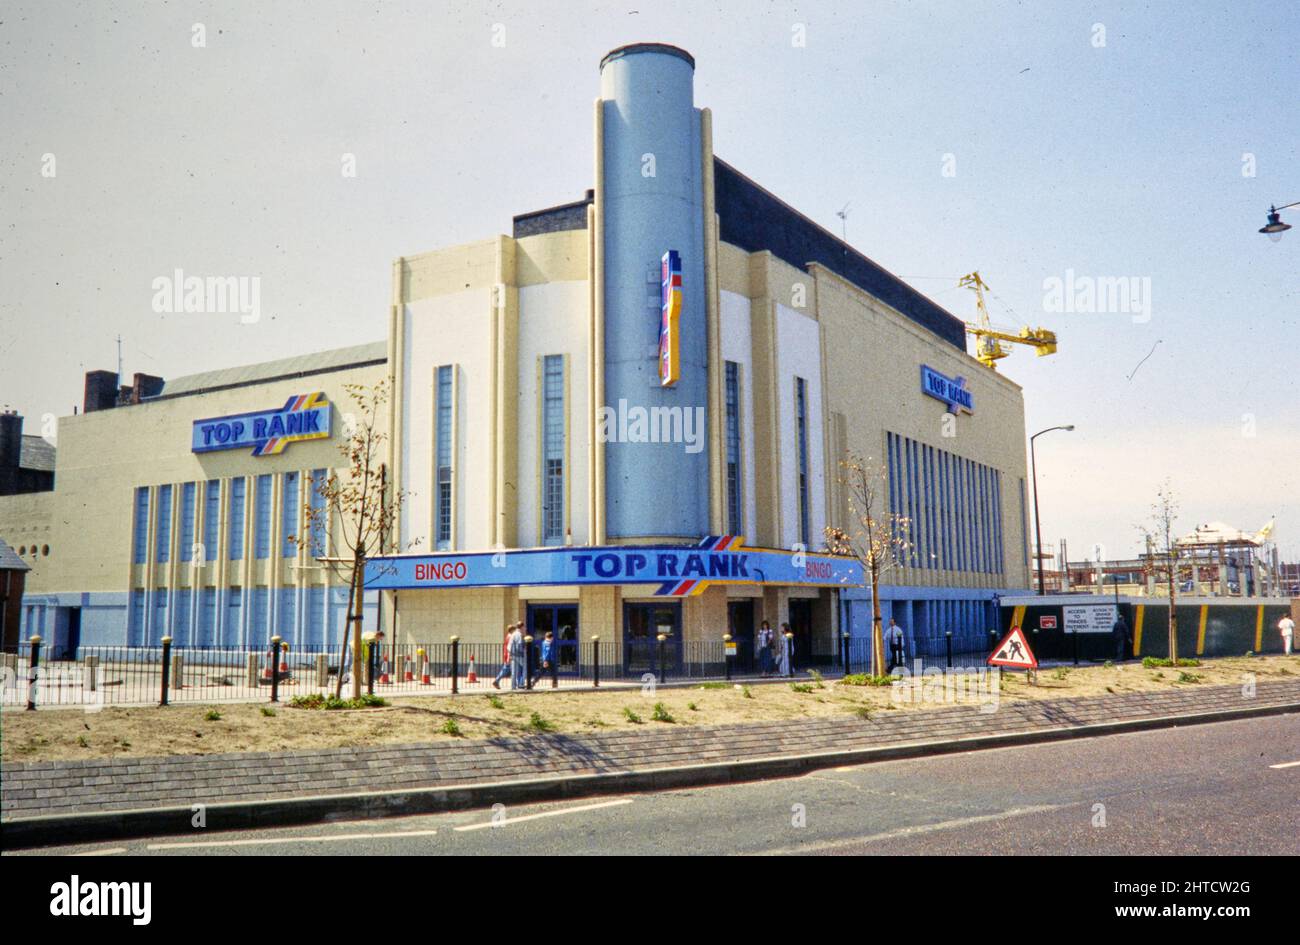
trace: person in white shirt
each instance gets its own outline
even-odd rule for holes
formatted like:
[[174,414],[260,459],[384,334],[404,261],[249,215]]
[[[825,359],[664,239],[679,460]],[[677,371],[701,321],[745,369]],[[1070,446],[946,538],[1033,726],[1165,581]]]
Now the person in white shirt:
[[904,665],[904,634],[902,628],[898,626],[891,616],[889,625],[885,632],[885,642],[890,651],[889,662],[887,672],[892,672],[895,667]]
[[1282,637],[1283,650],[1286,655],[1291,655],[1293,651],[1293,643],[1295,628],[1295,623],[1289,615],[1284,615],[1277,625]]

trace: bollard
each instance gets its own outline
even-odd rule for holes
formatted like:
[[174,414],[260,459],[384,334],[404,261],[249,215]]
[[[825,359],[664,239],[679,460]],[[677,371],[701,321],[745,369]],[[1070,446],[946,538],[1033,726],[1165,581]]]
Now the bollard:
[[88,655],[83,659],[84,672],[83,679],[87,691],[94,692],[98,690],[98,666],[100,661],[100,657],[96,655]]
[[164,636],[161,641],[162,647],[162,671],[160,700],[159,706],[168,706],[168,696],[170,665],[170,654],[172,642],[172,637],[168,636]]
[[246,670],[247,684],[250,689],[256,691],[259,686],[259,671],[260,655],[256,652],[247,653]]
[[367,649],[367,692],[370,696],[374,694],[375,677],[376,676],[379,646],[377,640],[371,641]]
[[794,636],[792,632],[785,634],[785,647],[788,669],[787,678],[794,678],[795,674],[794,669],[794,661],[793,648]]
[[947,668],[951,669],[953,665],[952,632],[948,630],[945,634],[946,648],[946,656]]
[[273,703],[278,702],[278,688],[280,675],[278,658],[280,647],[281,638],[277,635],[271,637],[271,651],[272,655],[271,660],[271,692],[270,701]]
[[315,661],[316,681],[317,687],[323,689],[328,687],[328,657],[324,654],[318,654]]
[[657,637],[659,669],[659,683],[663,684],[665,680],[665,643],[667,638],[665,634],[659,634]]
[[451,664],[450,668],[451,682],[451,691],[453,695],[458,694],[459,658],[459,637],[455,635],[450,637],[451,649]]
[[1073,663],[1077,666],[1079,662],[1079,646],[1078,642],[1079,638],[1079,634],[1077,630],[1072,634],[1073,640]]
[[600,651],[599,653],[600,640],[599,636],[592,636],[593,662],[593,688],[599,688],[600,680]]
[[844,631],[841,635],[841,662],[843,674],[850,675],[850,658],[849,654],[850,648],[850,634]]
[[525,669],[526,675],[525,688],[529,690],[533,689],[533,637],[530,635],[524,637],[525,651]]
[[30,646],[28,692],[26,710],[33,711],[37,708],[35,701],[41,642],[41,637],[37,635],[32,635],[29,641]]
[[730,648],[732,641],[732,637],[729,633],[723,635],[724,651],[724,677],[726,681],[731,681],[731,661]]

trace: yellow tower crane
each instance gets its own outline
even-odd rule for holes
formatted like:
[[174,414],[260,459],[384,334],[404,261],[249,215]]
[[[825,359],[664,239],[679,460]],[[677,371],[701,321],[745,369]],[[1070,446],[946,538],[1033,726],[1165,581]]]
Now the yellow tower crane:
[[975,358],[989,368],[996,371],[996,361],[1011,354],[1011,350],[1003,345],[1002,341],[1035,347],[1037,356],[1051,355],[1057,351],[1057,341],[1055,333],[1041,327],[1036,328],[1022,327],[1017,334],[996,330],[992,327],[983,294],[988,287],[977,272],[972,272],[959,279],[959,286],[972,289],[976,294],[979,319],[976,323],[966,322],[966,331],[976,338]]

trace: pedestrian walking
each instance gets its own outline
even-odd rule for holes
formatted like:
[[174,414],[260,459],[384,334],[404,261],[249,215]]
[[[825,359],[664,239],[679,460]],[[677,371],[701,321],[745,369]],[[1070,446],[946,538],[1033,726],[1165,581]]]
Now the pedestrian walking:
[[1131,635],[1128,626],[1122,614],[1117,616],[1117,618],[1112,627],[1112,643],[1115,649],[1115,662],[1126,662],[1131,649]]
[[904,663],[904,634],[902,628],[897,625],[895,621],[891,616],[886,633],[886,642],[890,651],[890,658],[887,673],[892,673],[895,667],[902,667]]
[[773,666],[772,650],[773,642],[773,632],[768,621],[764,620],[757,635],[757,644],[761,676],[770,676]]
[[779,675],[788,676],[792,675],[793,657],[793,636],[789,623],[783,623],[779,637]]
[[1278,628],[1282,638],[1283,651],[1287,655],[1291,655],[1293,651],[1293,642],[1295,630],[1295,621],[1288,615],[1284,615],[1278,623]]
[[524,639],[522,623],[516,623],[513,630],[508,639],[507,647],[511,665],[511,689],[526,689],[526,646]]
[[500,681],[510,675],[511,669],[510,644],[510,638],[515,625],[511,624],[506,626],[504,632],[502,658],[501,666],[492,683],[494,688],[500,689]]
[[556,643],[552,631],[547,631],[540,646],[540,659],[532,682],[542,678],[543,674],[550,676],[552,688],[558,688],[558,677],[556,660],[557,650]]

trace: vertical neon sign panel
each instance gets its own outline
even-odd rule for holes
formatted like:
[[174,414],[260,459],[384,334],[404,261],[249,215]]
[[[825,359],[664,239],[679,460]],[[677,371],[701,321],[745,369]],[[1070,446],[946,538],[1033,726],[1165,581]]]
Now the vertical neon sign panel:
[[679,323],[682,303],[682,271],[680,255],[674,250],[670,250],[662,256],[662,267],[661,324],[659,340],[659,373],[661,386],[668,387],[674,386],[680,378],[680,327]]

